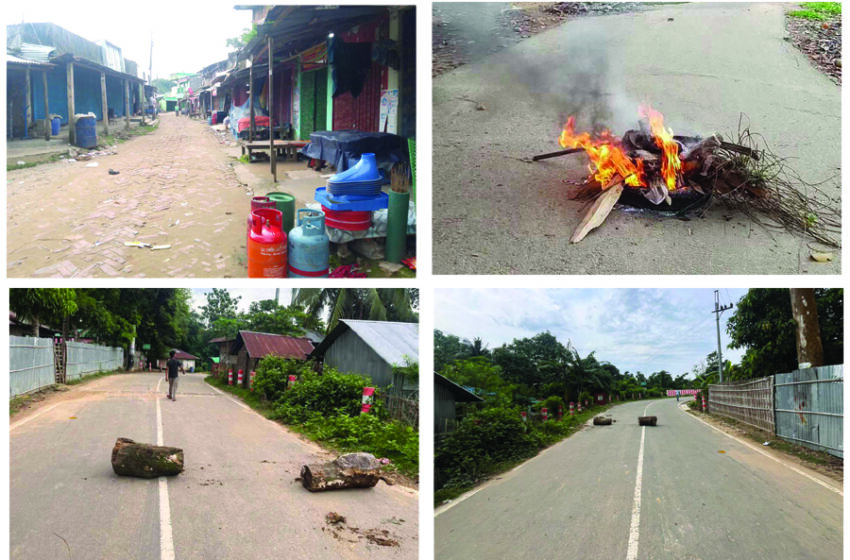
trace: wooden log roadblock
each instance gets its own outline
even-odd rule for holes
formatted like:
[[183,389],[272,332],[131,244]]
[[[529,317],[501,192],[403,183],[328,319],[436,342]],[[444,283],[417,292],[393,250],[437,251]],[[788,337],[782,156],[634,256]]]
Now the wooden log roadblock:
[[122,476],[133,476],[145,478],[153,478],[161,476],[179,475],[184,469],[184,461],[183,450],[175,447],[159,446],[135,442],[128,438],[118,438],[112,451],[111,461],[114,472]]
[[370,488],[376,485],[381,476],[380,465],[373,455],[366,453],[351,453],[339,457],[333,461],[322,464],[303,465],[300,473],[302,485],[311,492],[315,492],[351,488]]

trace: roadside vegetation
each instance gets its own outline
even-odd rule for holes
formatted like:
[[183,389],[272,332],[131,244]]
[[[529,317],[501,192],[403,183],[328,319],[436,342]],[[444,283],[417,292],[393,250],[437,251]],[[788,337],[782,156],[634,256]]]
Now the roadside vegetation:
[[827,20],[840,15],[842,12],[840,2],[804,2],[799,5],[804,9],[791,11],[787,14],[792,17],[814,20]]
[[[337,452],[368,452],[380,459],[390,459],[386,469],[414,479],[418,477],[418,463],[419,443],[418,432],[412,427],[389,417],[381,402],[375,402],[369,414],[360,414],[363,387],[371,386],[371,380],[365,376],[341,373],[327,366],[320,375],[312,370],[313,364],[271,356],[261,360],[257,368],[253,392],[241,388],[228,386],[225,381],[210,376],[205,379],[212,385],[240,397],[244,402],[268,418],[280,422],[296,432]],[[294,383],[289,381],[290,376],[297,377]]]

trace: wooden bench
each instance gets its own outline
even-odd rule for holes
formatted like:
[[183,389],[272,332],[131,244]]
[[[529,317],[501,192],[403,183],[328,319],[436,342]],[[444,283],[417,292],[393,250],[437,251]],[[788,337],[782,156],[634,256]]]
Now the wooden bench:
[[[280,140],[275,139],[274,142],[274,148],[277,155],[283,156],[292,161],[296,160],[298,151],[309,143],[308,141]],[[253,151],[261,151],[268,152],[271,148],[269,140],[260,140],[252,142],[244,141],[240,141],[242,156],[247,152],[250,158]]]

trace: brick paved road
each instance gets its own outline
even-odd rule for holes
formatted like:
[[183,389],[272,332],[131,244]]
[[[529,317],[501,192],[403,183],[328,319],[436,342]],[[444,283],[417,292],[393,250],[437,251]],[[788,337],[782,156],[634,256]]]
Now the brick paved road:
[[[233,160],[204,123],[164,113],[157,131],[117,145],[118,154],[72,163],[61,161],[7,173],[7,272],[9,277],[246,277],[244,252],[245,220],[251,200],[232,169]],[[139,241],[155,245],[171,244],[170,249],[156,250],[125,247],[126,241]],[[110,176],[109,169],[120,172]],[[86,167],[96,162],[98,167]]]

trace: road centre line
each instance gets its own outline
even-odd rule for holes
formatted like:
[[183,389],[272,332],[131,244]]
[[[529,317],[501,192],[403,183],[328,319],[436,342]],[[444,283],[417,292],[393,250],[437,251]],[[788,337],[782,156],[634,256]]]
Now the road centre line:
[[687,416],[706,425],[710,428],[720,433],[758,453],[780,464],[815,483],[829,490],[838,494],[843,497],[843,490],[836,488],[804,471],[797,468],[763,450],[758,447],[736,437],[716,427],[702,419],[687,412],[680,406],[678,408]]
[[[175,555],[173,539],[167,478],[163,476],[158,477],[159,493],[160,535],[160,560],[175,560]],[[161,446],[164,445],[164,440],[161,407],[159,394],[160,388],[163,378],[159,378],[155,391],[156,397],[157,445]]]
[[[640,517],[642,486],[642,476],[645,442],[646,425],[641,428],[641,439],[638,459],[636,471],[636,478],[629,537],[626,560],[636,560],[638,555],[639,543]],[[643,414],[645,417],[649,407],[655,403],[648,403],[645,408]]]

